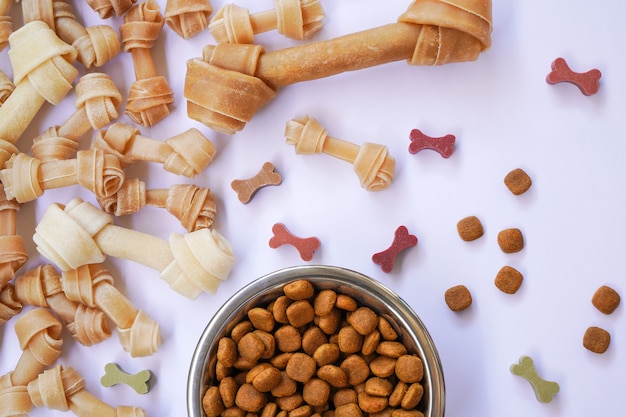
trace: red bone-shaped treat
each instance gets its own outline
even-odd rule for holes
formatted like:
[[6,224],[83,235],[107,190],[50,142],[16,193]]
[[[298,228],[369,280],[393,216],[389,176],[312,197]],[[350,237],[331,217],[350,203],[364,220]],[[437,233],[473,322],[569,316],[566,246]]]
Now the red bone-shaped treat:
[[454,150],[455,136],[451,134],[441,137],[431,137],[426,135],[418,129],[413,129],[410,133],[410,138],[411,142],[409,146],[409,153],[414,154],[425,149],[430,149],[439,153],[442,157],[447,158],[453,154]]
[[419,239],[414,235],[410,235],[406,226],[400,226],[396,229],[394,239],[391,245],[387,250],[375,254],[371,257],[374,263],[381,265],[383,271],[388,273],[392,271],[394,266],[395,260],[401,251],[417,245]]
[[568,82],[577,86],[584,95],[589,96],[597,93],[599,86],[599,81],[601,77],[601,72],[597,69],[592,69],[586,72],[582,73],[575,72],[570,69],[565,59],[559,57],[553,61],[552,66],[551,64],[552,71],[547,75],[546,80],[548,84],[556,84],[562,82]]
[[313,257],[314,252],[320,247],[320,241],[316,237],[302,238],[297,237],[290,233],[282,223],[277,223],[271,228],[274,235],[269,242],[269,246],[274,249],[286,244],[294,246],[300,254],[301,258],[305,261],[310,261]]

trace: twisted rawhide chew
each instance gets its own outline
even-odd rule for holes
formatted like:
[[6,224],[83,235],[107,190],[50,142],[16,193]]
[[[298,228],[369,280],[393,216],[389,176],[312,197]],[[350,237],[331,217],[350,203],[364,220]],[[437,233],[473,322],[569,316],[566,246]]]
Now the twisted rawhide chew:
[[117,216],[127,215],[137,212],[146,205],[163,208],[176,217],[188,232],[211,227],[214,221],[216,210],[215,195],[207,188],[202,188],[192,184],[176,184],[167,189],[157,189],[147,190],[144,182],[136,178],[126,180],[119,191],[115,195],[97,200],[105,212]]
[[23,266],[29,258],[22,237],[17,234],[17,212],[21,205],[14,200],[7,198],[4,189],[4,185],[0,181],[0,289],[12,280],[17,270]]
[[130,229],[126,229],[112,224],[112,217],[93,205],[78,198],[74,198],[65,207],[59,204],[52,204],[48,207],[36,228],[36,232],[33,238],[38,251],[64,271],[84,265],[103,262],[106,255],[131,260],[160,272],[160,277],[167,282],[176,291],[189,298],[194,299],[203,291],[211,293],[215,292],[220,283],[227,278],[234,263],[234,258],[231,246],[216,230],[202,229],[183,235],[172,233],[168,241]]
[[131,8],[124,16],[124,23],[119,27],[124,50],[131,53],[136,75],[136,81],[132,83],[127,101],[126,114],[135,122],[143,126],[151,126],[157,123],[169,115],[169,104],[173,103],[173,93],[165,77],[158,75],[154,65],[151,49],[158,38],[164,24],[164,19],[160,12],[158,3],[154,0],[148,0]]
[[22,303],[51,309],[64,321],[75,340],[85,346],[89,346],[100,343],[112,336],[103,312],[93,307],[78,303],[67,298],[63,291],[60,275],[52,265],[41,265],[26,272],[15,280],[15,288],[17,297]]
[[26,24],[10,35],[9,42],[11,47],[8,53],[14,72],[14,82],[16,86],[14,91],[0,108],[0,167],[17,151],[14,145],[29,125],[43,104],[47,101],[54,105],[58,104],[72,88],[72,83],[78,74],[77,70],[73,65],[77,54],[75,49],[64,42],[42,21],[33,21]]
[[117,157],[124,168],[140,160],[161,163],[166,171],[191,178],[204,171],[212,161],[216,151],[215,145],[204,136],[196,128],[191,128],[182,133],[169,138],[164,141],[151,139],[140,135],[139,130],[132,126],[120,123],[114,123],[105,131],[98,132],[92,144],[92,149],[100,149]]
[[40,160],[69,159],[73,157],[77,151],[79,139],[91,129],[98,130],[108,125],[119,116],[117,109],[122,100],[122,96],[112,79],[106,73],[87,73],[79,79],[75,89],[76,95],[76,110],[63,124],[49,128],[41,135],[34,139],[31,149],[34,157]]
[[87,390],[83,377],[72,367],[64,367],[60,364],[50,369],[46,370],[27,386],[28,395],[34,406],[63,411],[70,411],[79,417],[146,417],[145,411],[141,408],[129,406],[120,406],[114,408],[96,397]]
[[117,33],[110,25],[99,25],[86,28],[79,23],[68,0],[22,0],[22,10],[25,22],[38,20],[43,21],[65,42],[73,46],[78,53],[77,60],[87,68],[94,66],[100,67],[116,56],[120,51],[120,44]]
[[6,74],[0,70],[0,106],[6,101],[16,87]]
[[187,109],[189,117],[221,132],[232,134],[244,128],[253,115],[274,97],[278,88],[299,82],[317,79],[340,73],[405,59],[412,65],[436,65],[476,60],[479,54],[490,46],[491,22],[491,2],[487,0],[416,0],[395,23],[325,41],[315,42],[267,53],[258,45],[219,44],[206,46],[202,59],[195,58],[188,61],[184,92],[188,105]]
[[129,10],[136,2],[136,0],[86,0],[88,5],[103,19],[107,19],[113,16],[121,16]]
[[8,46],[8,39],[12,32],[13,26],[12,19],[10,15],[10,11],[13,4],[13,0],[0,0],[0,51],[1,51]]
[[352,164],[363,188],[369,191],[377,191],[387,189],[392,181],[395,169],[395,159],[390,155],[387,146],[365,142],[362,146],[328,136],[327,131],[313,118],[307,116],[300,118],[294,119],[287,122],[285,133],[287,143],[294,146],[297,154],[313,154],[323,152]]
[[188,39],[200,33],[206,29],[209,23],[209,18],[213,10],[209,0],[167,0],[164,16],[168,26],[184,39]]
[[20,313],[22,310],[22,305],[18,299],[15,293],[15,287],[11,284],[7,284],[0,289],[0,325],[4,324],[13,317]]
[[119,340],[125,352],[129,352],[132,357],[148,356],[156,352],[161,343],[160,326],[143,311],[135,308],[127,298],[114,287],[113,278],[108,270],[100,264],[90,264],[62,272],[61,280],[64,293],[69,299],[102,311],[116,325]]
[[275,30],[287,37],[298,40],[308,39],[323,27],[322,21],[326,16],[319,0],[274,0],[275,9],[260,13],[250,14],[248,9],[232,4],[226,4],[219,9],[211,20],[208,27],[215,40],[219,43],[225,42],[249,44],[253,43],[255,34]]
[[79,184],[93,192],[98,197],[105,197],[115,194],[124,182],[125,175],[117,158],[100,150],[79,150],[75,159],[42,161],[22,153],[14,154],[6,163],[4,169],[0,170],[0,180],[5,184],[5,192],[7,199],[14,199],[18,202],[22,203],[34,200],[43,194],[44,190]]

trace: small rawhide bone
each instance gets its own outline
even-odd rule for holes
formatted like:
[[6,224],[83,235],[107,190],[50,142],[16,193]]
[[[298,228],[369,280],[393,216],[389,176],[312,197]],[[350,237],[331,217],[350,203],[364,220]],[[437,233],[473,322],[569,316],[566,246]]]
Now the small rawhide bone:
[[381,266],[383,271],[388,273],[392,271],[397,257],[403,251],[418,244],[418,238],[414,235],[410,234],[406,226],[399,226],[396,230],[394,236],[394,240],[389,248],[381,252],[375,253],[372,257],[373,262]]
[[377,191],[387,189],[393,180],[395,168],[395,159],[390,155],[387,146],[365,142],[361,146],[329,136],[324,128],[313,118],[305,116],[300,118],[293,119],[288,122],[285,129],[285,135],[287,143],[294,146],[297,154],[314,154],[322,152],[352,164],[362,187],[369,191]]
[[100,149],[117,157],[124,168],[138,161],[148,161],[162,164],[166,171],[191,178],[204,171],[212,161],[216,151],[216,146],[198,130],[193,127],[164,141],[152,139],[141,135],[138,129],[132,126],[121,123],[114,123],[105,131],[99,131],[94,138],[91,148]]
[[77,151],[79,139],[91,129],[98,130],[108,125],[119,116],[117,109],[122,100],[122,95],[108,74],[94,72],[86,74],[79,79],[75,87],[76,99],[76,110],[63,124],[49,128],[44,133],[33,140],[32,151],[34,157],[43,161],[53,159],[68,159],[73,157]]
[[0,0],[0,51],[1,51],[8,46],[8,39],[13,30],[13,25],[12,18],[10,13],[14,0]]
[[167,0],[164,16],[165,20],[169,27],[184,39],[188,39],[200,33],[206,29],[209,23],[209,18],[213,10],[209,0]]
[[209,30],[217,42],[224,42],[246,44],[253,43],[255,34],[275,30],[289,38],[300,40],[307,39],[317,32],[323,26],[322,22],[325,17],[325,13],[319,0],[274,0],[275,9],[259,13],[250,14],[248,9],[232,4],[226,4],[219,9],[209,23]]
[[105,387],[111,387],[118,384],[126,384],[139,394],[144,394],[150,391],[150,381],[153,377],[151,370],[143,370],[134,374],[130,374],[121,369],[119,365],[115,363],[107,363],[105,366],[105,373],[100,380],[101,384]]
[[0,70],[0,107],[4,103],[14,90],[15,86],[6,74]]
[[258,173],[254,176],[250,178],[242,180],[233,180],[231,183],[231,188],[237,193],[239,201],[245,204],[249,202],[257,191],[261,188],[270,185],[279,185],[282,181],[281,175],[275,171],[274,165],[270,162],[265,162]]
[[63,292],[60,275],[52,265],[41,265],[26,272],[15,280],[15,288],[17,297],[24,305],[28,304],[45,308],[50,308],[60,318],[64,321],[75,340],[85,346],[90,346],[99,343],[111,337],[111,331],[102,312],[94,308],[69,300]]
[[547,381],[543,379],[538,375],[534,366],[533,359],[527,356],[522,356],[519,361],[519,364],[512,365],[510,369],[512,373],[525,379],[531,384],[538,400],[545,403],[552,401],[553,397],[559,392],[560,388],[557,382]]
[[4,183],[6,197],[22,203],[34,200],[43,194],[44,190],[64,187],[79,184],[93,192],[98,197],[104,197],[112,195],[117,192],[124,182],[125,175],[117,158],[100,150],[79,150],[75,159],[42,161],[22,153],[14,154],[6,163],[4,169],[0,170],[0,180]]
[[25,23],[36,20],[43,21],[56,32],[60,39],[74,47],[78,53],[77,60],[87,68],[94,66],[100,67],[116,56],[120,51],[120,44],[117,33],[110,25],[99,25],[86,28],[79,23],[68,0],[23,0],[21,5]]
[[202,59],[195,58],[188,60],[184,91],[187,102],[188,116],[214,129],[231,135],[244,128],[247,122],[274,97],[278,88],[299,82],[322,78],[347,71],[356,70],[405,59],[412,65],[437,65],[475,60],[481,52],[491,46],[491,1],[461,0],[417,0],[412,3],[406,12],[399,17],[398,22],[328,40],[310,43],[265,53],[261,46],[223,43],[216,45],[207,45],[204,49]]
[[0,181],[0,290],[10,281],[12,280],[17,270],[23,266],[28,260],[28,253],[25,247],[23,239],[17,232],[17,213],[20,208],[20,204],[6,196],[3,183]]
[[412,154],[416,154],[422,150],[429,149],[438,152],[442,157],[447,158],[451,156],[454,152],[455,136],[451,134],[448,134],[442,137],[433,137],[426,135],[418,129],[412,129],[410,132],[410,139],[409,152]]
[[118,338],[123,349],[133,357],[149,356],[156,352],[161,343],[160,326],[144,311],[136,309],[128,299],[115,287],[112,275],[102,264],[89,264],[65,271],[61,274],[61,283],[63,291],[67,298],[103,312],[115,325],[117,329]]
[[159,4],[155,0],[148,0],[134,6],[124,15],[124,23],[119,27],[124,50],[131,53],[135,71],[136,80],[132,83],[127,100],[126,114],[135,122],[143,126],[151,126],[157,123],[169,115],[169,104],[173,103],[173,93],[165,77],[158,75],[155,67],[151,49],[158,38],[164,24],[164,19],[160,12]]
[[312,260],[315,251],[320,247],[320,243],[319,239],[315,237],[301,238],[294,235],[288,230],[284,224],[280,223],[276,223],[272,228],[273,235],[269,241],[269,246],[272,248],[277,248],[284,245],[290,245],[297,249],[303,261],[308,261]]
[[23,307],[19,301],[15,293],[15,289],[13,285],[9,283],[0,289],[0,325],[2,325],[21,312]]
[[601,71],[597,69],[592,69],[583,73],[575,72],[571,70],[564,58],[559,57],[552,62],[551,68],[552,68],[551,72],[547,75],[546,80],[548,84],[555,84],[563,82],[567,82],[576,85],[584,95],[589,96],[598,92],[599,88],[599,83],[601,76]]
[[86,0],[87,4],[103,19],[107,19],[113,16],[121,16],[129,10],[136,2],[136,0]]
[[134,230],[114,225],[112,217],[95,206],[76,197],[65,206],[56,203],[49,205],[36,228],[33,238],[38,251],[64,271],[88,264],[102,263],[107,255],[133,261],[159,271],[160,275],[174,290],[191,299],[197,298],[202,291],[214,293],[221,282],[227,278],[234,263],[234,258],[231,245],[216,230],[204,228],[184,235],[172,233],[168,241]]

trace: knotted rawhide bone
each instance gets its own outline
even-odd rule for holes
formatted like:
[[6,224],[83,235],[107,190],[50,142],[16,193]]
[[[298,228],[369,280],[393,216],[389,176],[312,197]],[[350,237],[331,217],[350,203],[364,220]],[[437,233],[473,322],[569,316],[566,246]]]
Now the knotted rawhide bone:
[[43,104],[47,101],[54,105],[59,104],[71,89],[73,81],[79,73],[73,65],[77,54],[75,49],[64,42],[42,21],[33,21],[26,24],[11,34],[9,41],[11,47],[8,53],[14,72],[14,82],[16,86],[14,91],[0,108],[0,168],[10,156],[11,149],[29,125]]
[[34,139],[31,149],[34,157],[43,161],[54,159],[68,159],[73,157],[77,151],[79,139],[91,129],[98,130],[108,125],[119,116],[117,109],[122,100],[122,96],[112,79],[107,74],[95,72],[83,75],[78,81],[75,89],[76,97],[76,110],[63,124],[49,128],[41,135]]
[[26,272],[15,280],[15,288],[17,297],[22,303],[52,309],[65,323],[75,340],[85,346],[90,346],[99,343],[111,337],[111,331],[107,323],[103,312],[95,308],[78,303],[67,298],[63,291],[60,275],[52,265],[41,265]]
[[188,39],[200,33],[206,29],[209,23],[209,18],[213,10],[209,0],[167,0],[164,16],[165,20],[169,27],[184,39]]
[[29,396],[34,406],[63,411],[70,411],[78,417],[146,417],[145,411],[141,408],[129,406],[119,406],[115,408],[102,401],[86,390],[86,385],[82,376],[73,367],[64,367],[59,364],[54,367],[46,370],[27,386]]
[[21,312],[23,307],[17,298],[15,291],[15,287],[11,284],[6,284],[4,287],[0,288],[0,325],[2,325]]
[[164,24],[164,19],[160,12],[159,4],[155,0],[148,0],[134,6],[125,14],[123,24],[119,27],[124,50],[131,53],[135,71],[136,80],[132,83],[127,100],[126,114],[135,122],[143,126],[151,126],[157,123],[170,114],[168,105],[174,102],[173,93],[165,77],[158,75],[155,67],[151,49],[158,38]]
[[136,213],[147,205],[155,207],[164,208],[178,219],[186,230],[190,232],[203,228],[210,228],[215,220],[216,207],[215,195],[207,188],[201,187],[191,184],[176,184],[167,189],[155,189],[147,190],[144,182],[136,178],[126,180],[118,192],[113,196],[97,199],[104,212],[117,216],[121,216]]
[[216,230],[204,228],[184,235],[172,233],[168,241],[134,230],[114,225],[112,217],[95,206],[76,197],[65,206],[56,203],[48,206],[38,225],[33,239],[39,252],[64,271],[84,265],[103,262],[106,255],[133,261],[159,271],[161,277],[176,291],[189,298],[194,299],[203,291],[214,293],[221,282],[227,278],[235,261],[231,246]]
[[25,247],[23,239],[17,232],[17,212],[21,205],[14,200],[7,198],[4,189],[4,185],[0,181],[0,291],[14,276],[16,271],[26,263],[28,259],[28,253]]
[[415,0],[399,18],[398,22],[329,40],[310,43],[267,53],[257,45],[218,44],[205,47],[203,59],[195,58],[188,61],[184,95],[188,102],[188,116],[216,130],[230,134],[243,129],[252,116],[273,98],[278,88],[299,82],[317,79],[348,71],[356,70],[405,59],[412,65],[437,65],[475,60],[481,52],[491,46],[491,0]]
[[4,103],[11,94],[16,87],[6,74],[0,70],[0,107]]
[[114,123],[105,131],[98,132],[93,140],[92,148],[99,149],[112,154],[118,158],[123,167],[130,165],[140,160],[161,163],[166,171],[191,178],[204,171],[212,161],[216,151],[216,146],[196,129],[191,128],[164,141],[141,136],[139,130],[132,126],[120,123]]
[[100,67],[117,55],[120,51],[120,44],[117,33],[110,25],[99,25],[86,28],[79,23],[68,0],[25,0],[21,2],[24,21],[28,22],[38,20],[43,21],[56,32],[60,39],[74,47],[78,54],[76,60],[88,68],[93,66]]
[[118,338],[125,352],[129,352],[132,357],[148,356],[156,352],[161,343],[160,326],[144,311],[136,309],[131,303],[114,285],[113,277],[107,269],[100,264],[90,264],[62,272],[61,280],[63,291],[69,299],[100,310],[114,323],[117,328]]
[[0,51],[1,51],[8,46],[8,39],[13,30],[13,25],[12,18],[10,15],[11,8],[13,4],[13,0],[0,0]]
[[87,4],[103,19],[107,19],[113,16],[121,16],[129,10],[136,2],[136,0],[86,0]]
[[319,0],[274,0],[275,9],[259,13],[250,14],[248,9],[232,4],[226,4],[219,9],[211,20],[208,27],[211,33],[217,42],[224,42],[249,44],[253,43],[255,34],[276,30],[281,34],[289,38],[300,40],[308,39],[322,28],[322,22],[325,17],[325,13]]
[[287,122],[285,133],[287,143],[294,146],[297,154],[313,154],[322,152],[348,162],[352,164],[362,187],[369,191],[377,191],[387,189],[393,180],[395,168],[395,159],[389,154],[387,146],[365,142],[360,146],[346,141],[328,136],[326,130],[313,118],[305,116]]
[[0,180],[5,184],[5,192],[7,199],[14,199],[18,202],[22,203],[34,200],[43,194],[44,190],[64,187],[79,184],[93,192],[98,197],[105,197],[115,194],[124,182],[125,175],[117,158],[99,149],[78,151],[75,159],[42,161],[22,153],[14,154],[5,164],[5,168],[0,171]]

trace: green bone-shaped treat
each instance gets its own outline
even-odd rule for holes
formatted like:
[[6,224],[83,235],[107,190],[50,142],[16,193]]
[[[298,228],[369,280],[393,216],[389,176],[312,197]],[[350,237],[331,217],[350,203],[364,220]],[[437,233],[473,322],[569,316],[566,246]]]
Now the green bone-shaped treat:
[[519,361],[519,364],[512,365],[510,369],[513,374],[520,376],[527,380],[532,386],[539,401],[546,403],[552,401],[553,397],[559,392],[560,388],[556,382],[548,381],[541,378],[536,372],[532,358],[526,356],[522,356]]
[[105,375],[102,376],[100,382],[105,387],[110,387],[122,383],[127,385],[134,389],[139,394],[144,394],[148,392],[150,388],[149,382],[152,378],[152,374],[150,370],[143,370],[135,374],[129,374],[124,371],[116,363],[109,363],[105,365]]

